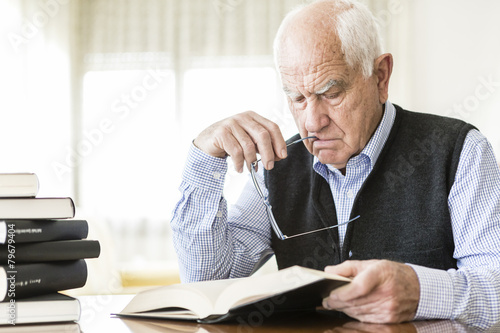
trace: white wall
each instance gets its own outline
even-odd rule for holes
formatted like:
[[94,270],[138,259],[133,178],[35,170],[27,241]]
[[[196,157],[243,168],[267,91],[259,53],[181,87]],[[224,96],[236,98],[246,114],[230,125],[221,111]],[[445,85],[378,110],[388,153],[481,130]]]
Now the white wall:
[[390,32],[389,37],[386,41],[386,50],[395,56],[395,66],[391,88],[390,100],[408,109],[450,116],[464,120],[478,127],[487,137],[493,146],[498,161],[500,158],[500,1],[492,0],[400,0],[397,9],[393,14],[387,28]]

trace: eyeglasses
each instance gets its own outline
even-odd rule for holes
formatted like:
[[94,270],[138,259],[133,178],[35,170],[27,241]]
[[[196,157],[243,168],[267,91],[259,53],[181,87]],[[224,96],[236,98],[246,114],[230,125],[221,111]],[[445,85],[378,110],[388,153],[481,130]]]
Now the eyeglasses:
[[[339,227],[340,226],[345,225],[359,218],[361,216],[359,215],[353,218],[346,222],[340,223],[336,225],[314,230],[301,233],[290,236],[285,235],[280,229],[276,221],[272,212],[272,207],[270,204],[267,196],[265,196],[258,183],[256,177],[256,172],[255,168],[260,159],[259,159],[251,164],[250,172],[255,187],[265,206],[267,214],[271,223],[271,227],[279,239],[282,240],[293,238],[317,232]],[[310,139],[317,138],[314,136],[311,136],[299,139],[287,144],[287,147],[305,140]]]

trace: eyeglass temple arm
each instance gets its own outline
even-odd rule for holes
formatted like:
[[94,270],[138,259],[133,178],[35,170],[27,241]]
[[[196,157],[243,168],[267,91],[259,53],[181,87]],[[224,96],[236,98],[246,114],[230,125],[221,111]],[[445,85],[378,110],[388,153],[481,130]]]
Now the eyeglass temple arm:
[[330,229],[339,227],[340,226],[345,225],[359,218],[361,216],[359,215],[353,218],[348,221],[335,225],[323,228],[310,231],[302,233],[289,236],[284,235],[285,238],[282,240],[287,239],[288,239],[296,237],[313,233]]
[[279,228],[273,214],[272,213],[272,208],[270,204],[269,204],[267,200],[265,200],[265,204],[268,217],[269,217],[271,226],[276,235],[280,240],[284,240],[288,238],[288,236],[284,235],[280,229]]
[[252,163],[251,177],[253,181],[255,189],[256,189],[259,195],[262,199],[265,207],[266,208],[266,212],[270,221],[272,228],[277,236],[282,240],[284,240],[286,236],[283,234],[277,225],[277,223],[274,218],[272,211],[272,207],[269,202],[267,196],[265,196],[257,182],[255,175],[255,165],[258,161]]

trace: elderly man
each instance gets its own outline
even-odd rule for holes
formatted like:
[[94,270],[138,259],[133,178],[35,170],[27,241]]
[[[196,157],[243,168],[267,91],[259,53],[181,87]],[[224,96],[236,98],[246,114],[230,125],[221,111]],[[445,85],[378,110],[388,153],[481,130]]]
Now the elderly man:
[[[242,113],[216,123],[204,130],[193,142],[181,187],[183,195],[175,210],[172,225],[183,281],[247,276],[265,253],[273,251],[280,269],[297,264],[352,277],[352,283],[333,291],[322,303],[325,308],[338,310],[362,321],[385,323],[427,318],[451,318],[486,326],[500,320],[500,173],[489,143],[474,127],[459,120],[406,111],[388,101],[388,86],[393,64],[392,54],[382,54],[374,18],[364,6],[349,0],[316,1],[289,14],[282,23],[275,41],[275,58],[289,106],[304,142],[288,147],[277,125],[253,112]],[[255,178],[256,185],[273,208],[266,207],[253,183],[249,182],[236,206],[228,211],[222,194],[227,156],[231,157],[238,171],[257,160],[257,152],[262,160]],[[280,230],[289,235],[307,234],[284,240]],[[355,221],[341,224],[359,215]],[[324,229],[332,224],[339,228]]]

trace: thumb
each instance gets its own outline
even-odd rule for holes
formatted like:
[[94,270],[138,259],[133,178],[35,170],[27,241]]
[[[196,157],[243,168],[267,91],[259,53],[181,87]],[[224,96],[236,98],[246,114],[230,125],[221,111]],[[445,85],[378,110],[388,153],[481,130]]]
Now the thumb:
[[362,262],[358,261],[346,261],[340,264],[325,267],[324,271],[330,274],[334,274],[346,277],[354,277],[359,274],[362,269]]

